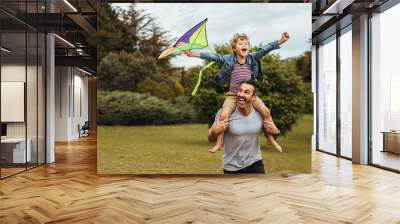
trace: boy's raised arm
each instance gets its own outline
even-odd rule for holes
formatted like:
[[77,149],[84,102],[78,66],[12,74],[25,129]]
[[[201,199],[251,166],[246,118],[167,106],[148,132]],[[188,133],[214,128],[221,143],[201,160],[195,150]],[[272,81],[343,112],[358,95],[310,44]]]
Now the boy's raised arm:
[[220,63],[224,63],[224,57],[218,54],[209,53],[203,52],[202,53],[190,51],[185,51],[185,54],[189,57],[197,57],[203,59],[209,60],[210,61],[214,61]]
[[280,44],[281,45],[287,41],[290,38],[288,33],[286,32],[284,32],[279,40],[275,41],[272,42],[266,45],[261,48],[254,54],[255,58],[259,58],[258,59],[262,57],[266,54],[273,50],[278,49],[280,48]]
[[281,39],[278,40],[278,44],[280,45],[284,43],[289,40],[290,36],[289,36],[288,32],[283,32],[285,33],[282,33]]

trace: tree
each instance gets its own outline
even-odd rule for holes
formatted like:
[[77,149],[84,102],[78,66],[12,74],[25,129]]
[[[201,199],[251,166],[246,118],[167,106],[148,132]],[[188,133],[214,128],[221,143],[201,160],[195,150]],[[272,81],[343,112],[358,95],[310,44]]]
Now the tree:
[[98,15],[98,61],[100,61],[111,51],[118,51],[120,48],[120,39],[122,38],[122,34],[117,24],[121,24],[118,18],[118,13],[108,4],[99,4]]
[[310,52],[309,50],[305,52],[300,56],[296,59],[296,63],[297,69],[304,82],[312,83],[311,82],[311,62],[312,64],[311,55],[311,50]]
[[264,81],[258,83],[259,96],[270,110],[274,121],[283,134],[289,131],[299,116],[303,111],[304,105],[305,103],[306,89],[301,79],[296,73],[295,71],[290,68],[285,67],[284,64],[280,63],[280,58],[276,55],[268,55],[263,58],[262,62],[264,73]]
[[[151,16],[135,9],[135,5],[131,4],[128,9],[114,8],[107,4],[100,4],[99,11],[99,31],[98,35],[99,45],[99,54],[98,61],[102,60],[109,52],[117,52],[124,51],[128,53],[133,53],[139,51],[143,54],[157,58],[163,48],[169,45],[169,41],[166,37],[166,32],[162,31],[160,27],[156,24]],[[169,66],[169,59],[159,61],[162,66]]]
[[198,122],[211,124],[214,120],[215,115],[220,108],[222,104],[224,99],[223,95],[219,94],[213,89],[201,89],[198,94],[194,97],[193,102],[194,107],[197,112],[197,116]]
[[116,53],[109,53],[107,56],[103,58],[99,65],[98,70],[99,75],[98,78],[98,88],[104,90],[110,90],[137,91],[137,84],[146,79],[147,78],[153,78],[161,76],[159,75],[156,59],[150,56],[141,54],[140,52],[135,52],[130,54],[124,51]]
[[[106,90],[125,90],[136,91],[137,84],[147,78],[151,78],[158,82],[167,82],[169,79],[169,75],[172,71],[172,67],[168,58],[161,60],[156,60],[164,47],[169,45],[169,41],[166,37],[166,33],[156,24],[150,15],[136,9],[132,3],[128,9],[124,9],[116,7],[112,7],[108,4],[101,4],[99,8],[99,34],[98,38],[99,42],[98,52],[99,68],[99,88]],[[163,88],[166,92],[168,92],[167,88]]]

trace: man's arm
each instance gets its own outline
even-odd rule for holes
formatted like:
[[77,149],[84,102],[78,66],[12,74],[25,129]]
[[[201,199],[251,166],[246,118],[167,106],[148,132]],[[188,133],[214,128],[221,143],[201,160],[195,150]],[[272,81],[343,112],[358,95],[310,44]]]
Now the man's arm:
[[286,32],[284,32],[279,40],[275,41],[272,42],[264,46],[257,51],[254,55],[255,58],[258,59],[259,59],[271,51],[277,49],[279,49],[281,45],[287,41],[290,38],[288,33]]
[[196,57],[207,60],[212,61],[214,61],[220,63],[224,63],[225,61],[224,57],[222,55],[218,54],[209,53],[203,52],[202,53],[190,51],[186,51],[185,54],[189,57]]
[[229,119],[227,119],[220,121],[217,117],[214,123],[210,129],[208,131],[208,141],[211,142],[215,142],[219,134],[223,133],[225,130],[229,125]]

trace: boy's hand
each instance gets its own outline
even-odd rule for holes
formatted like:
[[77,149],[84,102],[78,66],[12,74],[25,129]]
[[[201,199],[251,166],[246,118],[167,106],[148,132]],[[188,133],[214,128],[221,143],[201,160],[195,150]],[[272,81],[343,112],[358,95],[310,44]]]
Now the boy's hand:
[[189,57],[200,57],[200,53],[191,51],[185,51],[184,53]]
[[278,40],[278,44],[280,45],[284,43],[289,40],[290,36],[289,36],[288,32],[284,32],[284,34],[283,32],[280,40]]

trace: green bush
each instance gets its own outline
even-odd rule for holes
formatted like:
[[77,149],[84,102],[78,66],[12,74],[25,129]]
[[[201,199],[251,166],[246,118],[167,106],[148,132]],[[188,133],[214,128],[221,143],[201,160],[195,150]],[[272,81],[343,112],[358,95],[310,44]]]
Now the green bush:
[[304,113],[311,114],[313,113],[313,102],[314,102],[312,90],[311,83],[305,83],[304,85],[305,91],[304,89],[305,97],[305,102],[303,110]]
[[153,96],[155,96],[158,98],[167,100],[170,99],[174,98],[175,96],[174,90],[171,88],[166,84],[161,82],[157,82],[153,80],[146,78],[145,80],[141,82],[137,85],[137,89],[139,93],[149,93]]
[[175,105],[169,102],[147,94],[136,93],[125,91],[126,92],[118,91],[98,91],[98,123],[101,125],[157,125],[166,124],[187,123],[192,121],[193,119],[191,112],[194,112],[187,107],[191,106],[187,103],[185,107],[180,107],[178,103]]
[[184,111],[185,115],[188,117],[190,117],[190,122],[193,123],[198,123],[199,121],[197,113],[195,108],[193,104],[193,98],[189,96],[180,96],[173,98],[171,101],[172,105],[176,108],[179,108],[180,111]]
[[209,123],[213,122],[213,119],[218,110],[220,109],[224,100],[224,95],[222,94],[217,94],[217,92],[213,89],[201,89],[196,95],[193,100],[193,104],[195,109],[197,113],[197,121],[203,123]]
[[176,80],[175,83],[174,89],[177,96],[183,96],[185,95],[185,91],[183,87],[180,82]]

